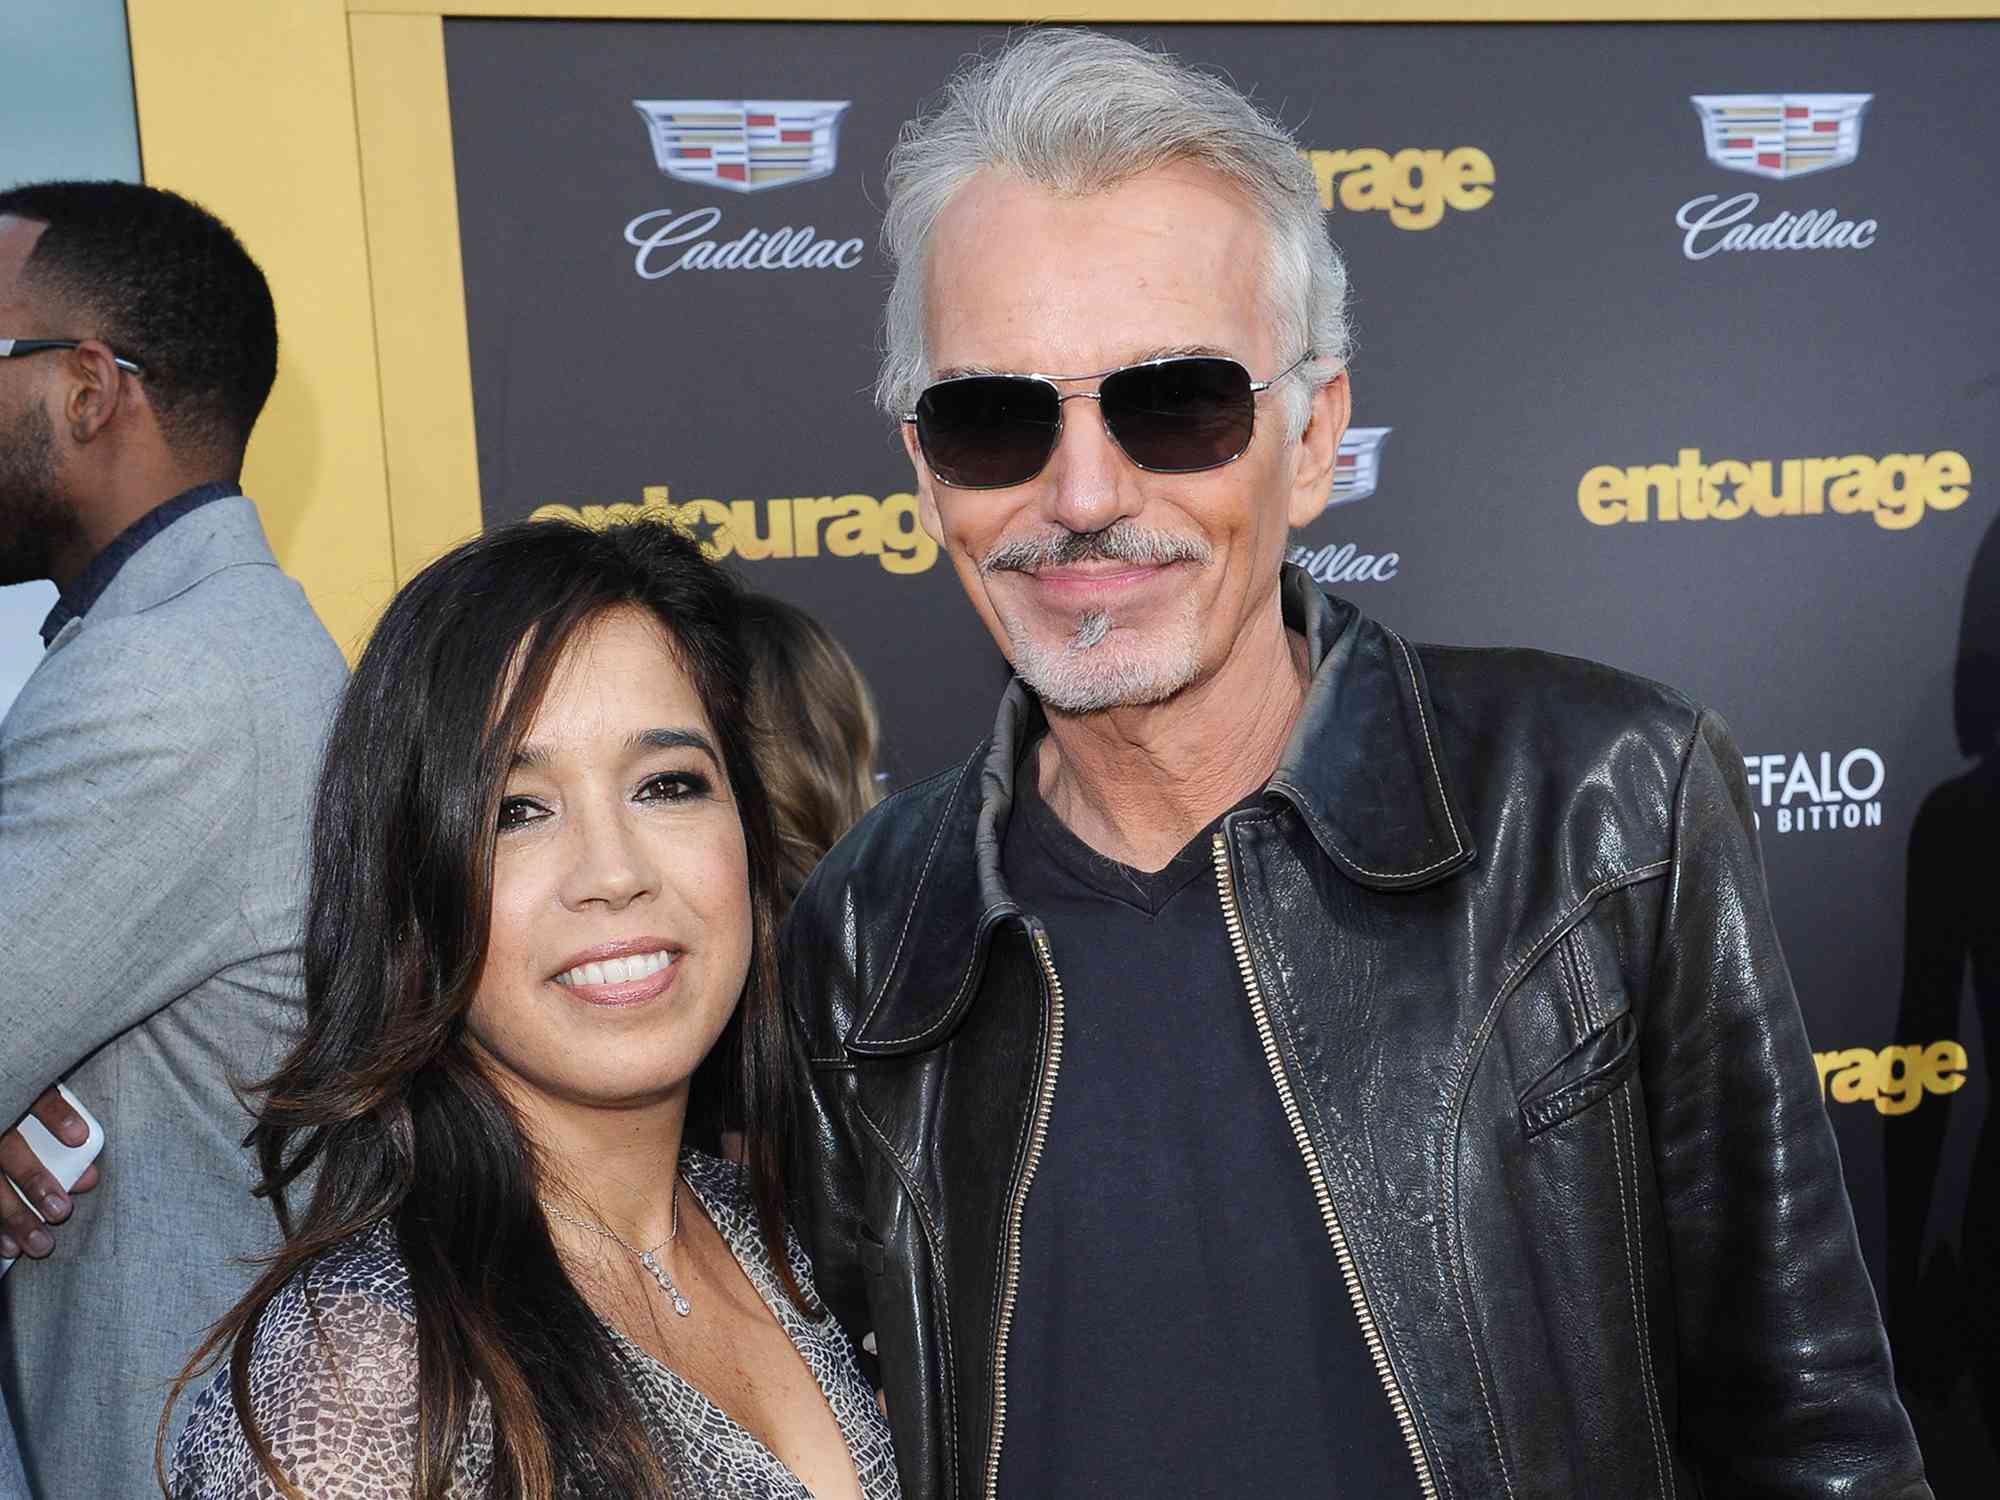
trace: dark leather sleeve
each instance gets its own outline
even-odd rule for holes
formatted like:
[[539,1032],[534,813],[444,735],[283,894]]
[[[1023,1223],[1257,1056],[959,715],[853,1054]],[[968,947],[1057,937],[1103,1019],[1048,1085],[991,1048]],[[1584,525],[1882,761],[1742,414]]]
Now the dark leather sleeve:
[[1697,721],[1676,796],[1671,874],[1650,994],[1641,1018],[1642,1063],[1673,1266],[1684,1448],[1710,1497],[1930,1497],[1912,1430],[1895,1390],[1887,1343],[1854,1229],[1837,1151],[1802,1021],[1769,910],[1742,759],[1720,719],[1705,713]]
[[797,925],[806,914],[795,907],[780,936],[780,962],[788,1021],[794,1029],[794,1129],[789,1176],[793,1187],[792,1211],[796,1230],[812,1261],[816,1292],[857,1346],[872,1327],[856,1227],[860,1222],[860,1178],[852,1141],[848,1139],[836,1093],[847,1077],[847,1062],[840,1038],[815,1033],[814,1020],[829,1014],[823,998],[807,992],[810,986],[826,979],[819,967],[804,958]]

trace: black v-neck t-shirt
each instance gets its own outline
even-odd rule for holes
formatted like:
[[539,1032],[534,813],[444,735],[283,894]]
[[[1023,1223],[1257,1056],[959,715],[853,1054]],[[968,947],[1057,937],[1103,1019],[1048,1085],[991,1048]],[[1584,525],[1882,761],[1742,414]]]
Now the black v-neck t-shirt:
[[1369,1357],[1299,1150],[1282,1111],[1224,922],[1211,845],[1220,818],[1157,872],[1137,871],[1097,854],[1070,832],[1038,794],[1032,749],[1018,770],[1014,811],[1003,845],[1003,872],[1020,905],[1045,924],[1064,996],[1064,1041],[1049,1130],[1023,1213],[1020,1281],[1006,1356],[1006,1414],[997,1492],[1005,1500],[1082,1496],[1414,1497],[1416,1475]]

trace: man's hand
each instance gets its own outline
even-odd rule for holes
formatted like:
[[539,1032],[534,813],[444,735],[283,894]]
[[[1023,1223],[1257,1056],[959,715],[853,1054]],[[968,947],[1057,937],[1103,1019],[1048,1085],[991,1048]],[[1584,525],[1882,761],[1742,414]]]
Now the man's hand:
[[[37,1260],[52,1252],[55,1242],[49,1226],[61,1223],[71,1212],[71,1199],[30,1148],[17,1127],[0,1136],[0,1196],[0,1258],[15,1258],[24,1253]],[[87,1139],[88,1128],[53,1086],[38,1099],[30,1112],[64,1145],[78,1146]],[[84,1193],[96,1187],[100,1175],[94,1164],[86,1169],[71,1191]],[[43,1219],[38,1219],[6,1183],[10,1183],[36,1205]]]

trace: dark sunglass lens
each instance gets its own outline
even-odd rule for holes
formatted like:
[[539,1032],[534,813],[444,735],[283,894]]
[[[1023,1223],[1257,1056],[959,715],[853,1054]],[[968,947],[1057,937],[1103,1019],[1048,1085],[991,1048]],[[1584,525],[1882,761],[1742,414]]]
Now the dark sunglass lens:
[[1108,427],[1127,455],[1140,467],[1161,472],[1191,472],[1224,465],[1242,454],[1249,445],[1254,425],[1254,397],[1248,372],[1239,363],[1225,358],[1188,357],[1126,368],[1106,377],[1101,386],[1102,411]]
[[916,406],[917,432],[922,451],[933,472],[947,485],[968,488],[992,488],[1024,483],[1043,468],[1054,448],[1060,425],[1060,408],[1055,389],[1039,381],[1007,376],[972,376],[942,382],[924,391]]

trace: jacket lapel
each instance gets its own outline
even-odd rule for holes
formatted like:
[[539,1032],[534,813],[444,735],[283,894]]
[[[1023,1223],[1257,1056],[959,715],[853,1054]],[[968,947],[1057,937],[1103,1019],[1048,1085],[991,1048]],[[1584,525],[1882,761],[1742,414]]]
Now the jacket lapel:
[[904,938],[848,1040],[848,1050],[861,1055],[893,1055],[935,1045],[957,1025],[979,987],[996,927],[1024,915],[1006,885],[1000,856],[1012,810],[1014,773],[1022,750],[1045,722],[1036,700],[1017,678],[1004,695],[992,734],[964,764],[907,913]]
[[1476,859],[1468,828],[1445,778],[1438,731],[1417,656],[1400,636],[1343,601],[1328,599],[1302,570],[1287,564],[1281,588],[1286,624],[1306,638],[1315,670],[1298,722],[1267,790],[1294,805],[1327,857],[1350,879],[1373,889],[1409,889],[1441,880]]

